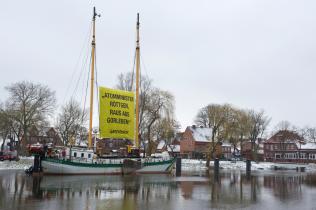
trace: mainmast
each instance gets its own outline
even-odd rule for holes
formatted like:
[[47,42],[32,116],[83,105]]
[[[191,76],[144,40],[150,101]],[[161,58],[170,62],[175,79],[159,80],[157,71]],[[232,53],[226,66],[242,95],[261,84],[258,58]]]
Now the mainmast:
[[95,22],[96,16],[101,16],[97,14],[96,11],[95,6],[93,9],[93,33],[91,47],[92,47],[91,56],[91,76],[90,91],[90,115],[89,122],[88,141],[88,148],[91,149],[92,147],[92,131],[93,113],[93,106],[94,88],[94,78],[95,60],[95,48],[96,44],[95,39]]
[[137,31],[136,50],[136,132],[135,145],[138,149],[139,147],[139,84],[140,74],[139,70],[140,66],[140,52],[139,35],[139,25],[140,27],[139,18],[139,13],[137,13],[137,23],[136,27]]

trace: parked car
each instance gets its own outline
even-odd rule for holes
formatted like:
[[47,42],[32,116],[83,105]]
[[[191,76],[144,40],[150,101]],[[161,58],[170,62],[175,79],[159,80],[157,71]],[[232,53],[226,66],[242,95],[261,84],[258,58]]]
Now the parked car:
[[0,152],[0,161],[9,160],[9,155],[4,153],[5,152]]
[[12,161],[10,160],[17,160],[17,155],[16,151],[3,151],[5,152],[0,152],[0,161],[8,160]]

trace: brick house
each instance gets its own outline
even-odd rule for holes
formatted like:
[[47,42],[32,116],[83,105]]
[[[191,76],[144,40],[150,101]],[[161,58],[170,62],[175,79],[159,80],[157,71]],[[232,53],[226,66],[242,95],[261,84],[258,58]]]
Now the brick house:
[[174,139],[172,143],[173,144],[167,144],[165,140],[160,140],[158,144],[156,149],[156,153],[161,153],[166,151],[170,154],[168,155],[175,156],[179,156],[180,154],[180,141],[179,141],[176,139]]
[[232,151],[232,145],[228,142],[223,142],[221,146],[222,150],[222,158],[227,159],[228,159],[228,160],[232,158],[232,154],[231,149]]
[[277,162],[293,162],[316,163],[316,144],[314,143],[304,141],[304,138],[297,134],[296,132],[287,130],[280,130],[270,138],[264,143],[264,158],[266,161]]
[[[180,141],[180,154],[182,157],[189,158],[205,158],[211,146],[211,128],[198,127],[194,125],[192,126],[188,126],[182,135],[182,139]],[[223,143],[220,142],[216,143],[215,156],[219,158],[222,156],[222,144]]]
[[189,158],[198,158],[205,157],[205,155],[210,147],[211,143],[211,129],[209,128],[203,128],[199,127],[192,125],[194,126],[189,126],[187,127],[182,135],[182,139],[180,141],[180,152],[181,156]]
[[[240,153],[243,158],[251,160],[255,160],[263,161],[264,157],[263,145],[264,139],[260,138],[258,138],[254,143],[249,140],[244,140],[242,144]],[[255,149],[256,153],[256,157],[254,157],[254,151],[253,147],[257,148]]]
[[29,131],[28,142],[25,142],[23,136],[22,139],[22,143],[25,147],[28,144],[34,144],[38,143],[42,144],[46,144],[50,143],[54,145],[55,146],[62,146],[63,144],[62,140],[56,129],[52,127],[43,127],[39,128],[33,125]]

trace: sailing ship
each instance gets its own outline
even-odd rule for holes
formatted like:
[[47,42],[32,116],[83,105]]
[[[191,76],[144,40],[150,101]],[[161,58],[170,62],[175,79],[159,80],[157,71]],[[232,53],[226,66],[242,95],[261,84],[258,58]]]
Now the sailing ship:
[[[175,160],[176,159],[168,156],[156,158],[152,157],[140,157],[100,158],[94,152],[92,145],[92,123],[94,83],[95,53],[95,48],[96,44],[95,39],[95,20],[98,15],[94,6],[93,10],[92,27],[93,33],[91,47],[91,55],[92,59],[91,64],[90,105],[90,116],[88,136],[88,148],[84,149],[80,148],[73,148],[69,147],[65,148],[61,157],[57,158],[53,158],[46,156],[40,161],[42,170],[45,174],[73,175],[80,174],[118,174],[141,173],[170,173],[173,167]],[[137,32],[136,49],[136,103],[135,136],[135,147],[139,149],[140,148],[139,139],[139,124],[138,126],[139,118],[139,109],[138,103],[139,99],[140,55],[139,30],[139,14],[137,14],[137,21],[136,28]]]

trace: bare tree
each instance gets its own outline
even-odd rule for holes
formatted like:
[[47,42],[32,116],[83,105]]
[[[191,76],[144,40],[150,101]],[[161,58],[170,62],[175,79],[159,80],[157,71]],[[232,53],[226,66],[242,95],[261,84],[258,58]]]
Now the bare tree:
[[61,108],[61,112],[58,117],[56,126],[59,131],[63,141],[64,145],[68,145],[69,144],[71,139],[75,139],[82,134],[82,132],[86,130],[84,127],[87,121],[87,110],[85,110],[81,109],[79,103],[72,99]]
[[[173,119],[173,117],[170,117],[173,112],[174,108],[174,98],[172,94],[167,91],[160,90],[152,85],[152,80],[147,77],[140,77],[140,87],[139,110],[139,133],[138,135],[143,145],[147,145],[145,143],[146,140],[148,143],[147,149],[147,154],[151,154],[153,148],[153,144],[160,132],[163,132],[159,128],[158,124],[161,119],[168,118]],[[131,91],[136,88],[132,85],[134,77],[130,72],[126,74],[120,74],[118,78],[118,82],[116,86],[119,89]]]
[[12,121],[12,126],[19,140],[21,140],[22,134],[24,139],[23,140],[25,144],[29,144],[28,134],[28,130],[31,126],[36,125],[43,125],[47,124],[48,118],[53,115],[55,105],[56,103],[55,92],[50,90],[48,87],[40,84],[35,84],[31,82],[24,81],[18,82],[6,87],[6,89],[9,93],[9,97],[6,103],[6,108],[9,114]]
[[270,121],[270,117],[269,119],[265,114],[263,110],[259,112],[253,111],[255,110],[250,110],[248,113],[250,120],[250,140],[251,142],[253,155],[255,160],[257,159],[257,152],[258,146],[256,146],[256,140],[260,137],[262,137]]
[[308,141],[316,144],[316,128],[312,127],[308,128],[306,128],[306,137],[308,138],[306,138]]
[[[139,123],[138,121],[139,127],[139,134],[141,142],[144,138],[144,132],[146,128],[144,127],[143,118],[144,120],[145,110],[147,105],[150,101],[151,93],[153,91],[154,87],[152,85],[152,81],[147,77],[143,77],[143,75],[140,79],[140,88],[139,109]],[[134,81],[134,77],[132,73],[127,73],[125,74],[120,74],[117,79],[117,85],[114,87],[121,90],[130,91],[134,91],[136,87],[132,85]]]
[[236,108],[232,108],[232,110],[229,116],[228,120],[225,125],[224,134],[224,138],[228,140],[233,145],[234,149],[234,151],[235,155],[237,150],[238,151],[237,147],[240,143],[240,150],[242,150],[242,148],[243,142],[245,138],[249,138],[250,132],[250,119],[245,110],[238,109]]
[[8,137],[12,130],[11,125],[11,121],[9,117],[8,118],[8,113],[4,109],[2,104],[0,104],[0,138],[4,140],[0,146],[0,151],[3,151],[5,143],[5,141]]
[[285,120],[284,120],[282,121],[281,121],[275,126],[274,131],[277,132],[281,130],[296,130],[295,126],[292,125],[289,121]]
[[147,154],[150,155],[153,149],[153,145],[155,133],[154,134],[153,129],[155,125],[155,123],[158,123],[159,119],[170,116],[174,109],[174,98],[169,92],[160,90],[156,87],[155,89],[151,91],[150,97],[148,101],[145,105],[144,109],[143,122],[142,120],[144,131],[144,136],[148,141]]
[[134,87],[133,86],[133,80],[134,76],[133,73],[128,73],[124,74],[123,73],[119,74],[119,75],[117,79],[117,85],[114,87],[121,90],[130,91],[131,91],[136,88]]
[[195,121],[198,126],[202,126],[204,127],[211,128],[211,142],[209,150],[209,154],[207,156],[207,160],[206,165],[209,166],[210,159],[214,157],[214,153],[216,148],[216,144],[220,141],[221,141],[224,136],[225,125],[228,120],[230,114],[232,110],[231,106],[227,104],[222,105],[214,104],[210,104],[205,107],[201,108],[197,115]]
[[172,156],[173,156],[175,147],[173,144],[173,142],[176,136],[176,134],[180,128],[180,126],[178,122],[172,118],[168,117],[163,117],[165,118],[160,119],[156,124],[154,131],[156,134],[156,139],[159,140],[164,140],[166,145],[171,151]]

